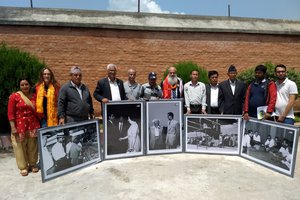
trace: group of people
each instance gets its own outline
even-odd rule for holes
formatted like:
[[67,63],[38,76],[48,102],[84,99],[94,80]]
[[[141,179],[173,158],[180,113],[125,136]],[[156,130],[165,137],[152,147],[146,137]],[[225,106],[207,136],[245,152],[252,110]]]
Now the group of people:
[[27,176],[29,172],[37,173],[39,169],[37,165],[38,157],[37,130],[41,127],[58,125],[57,108],[58,95],[60,87],[56,81],[53,73],[48,67],[41,70],[38,82],[32,90],[32,83],[27,77],[23,77],[18,80],[18,85],[20,90],[10,95],[8,103],[8,117],[11,128],[11,138],[18,168],[19,168],[22,176]]
[[199,70],[192,70],[190,73],[190,81],[185,83],[177,75],[175,66],[168,69],[168,74],[161,84],[157,83],[157,74],[154,72],[149,73],[147,83],[141,85],[135,81],[136,72],[133,68],[128,70],[128,81],[124,82],[116,78],[116,73],[117,69],[115,65],[107,65],[108,74],[107,78],[100,80],[94,93],[94,97],[99,101],[104,103],[110,100],[114,101],[119,100],[137,100],[142,99],[146,100],[169,99],[184,99],[186,114],[219,114],[242,115],[246,121],[251,117],[257,118],[257,108],[266,106],[266,109],[263,118],[266,119],[290,124],[294,124],[294,115],[293,108],[298,92],[296,83],[287,78],[287,71],[286,66],[280,64],[275,67],[275,74],[277,78],[276,82],[267,78],[267,67],[264,65],[258,65],[255,69],[255,80],[248,86],[243,82],[237,79],[237,70],[235,66],[231,65],[228,69],[228,80],[218,83],[218,72],[213,70],[208,72],[209,83],[205,84],[198,81],[199,77]]
[[284,138],[281,140],[276,135],[273,139],[269,134],[264,142],[263,139],[262,141],[259,131],[256,130],[256,131],[248,130],[249,131],[245,131],[245,133],[243,143],[243,153],[245,153],[249,154],[249,150],[256,151],[261,151],[270,153],[270,155],[272,155],[280,160],[280,162],[290,168],[290,164],[292,156],[291,149],[292,149],[291,144],[291,143],[288,139]]
[[[114,63],[107,65],[107,76],[97,82],[96,88],[93,94],[94,98],[102,104],[110,101],[133,100],[139,100],[176,99],[181,98],[185,100],[186,114],[218,114],[243,115],[246,120],[250,117],[256,117],[257,113],[256,108],[260,106],[267,106],[267,111],[264,117],[266,119],[271,119],[270,115],[275,113],[276,121],[293,124],[294,119],[293,106],[298,93],[296,84],[286,77],[286,67],[283,65],[276,65],[275,72],[278,79],[275,84],[266,77],[266,66],[260,65],[255,68],[255,81],[249,85],[247,90],[246,84],[236,79],[237,73],[236,67],[232,65],[228,68],[228,74],[229,79],[218,83],[218,71],[209,71],[208,75],[210,83],[205,85],[204,83],[198,81],[199,75],[199,70],[192,70],[190,73],[190,81],[184,84],[181,78],[177,76],[175,67],[168,68],[168,74],[161,84],[157,84],[157,74],[154,72],[149,73],[147,83],[141,85],[135,81],[136,76],[136,72],[133,68],[128,70],[128,81],[124,82],[116,77],[117,71],[117,67]],[[11,137],[18,167],[22,176],[27,176],[29,172],[38,172],[39,168],[35,165],[38,159],[37,136],[37,129],[41,127],[60,125],[70,122],[77,122],[94,118],[94,111],[91,94],[87,86],[82,83],[82,72],[80,67],[75,66],[71,68],[69,81],[61,87],[57,82],[51,69],[47,68],[42,69],[40,75],[39,82],[35,85],[33,90],[31,81],[25,77],[20,79],[18,83],[21,90],[10,95],[8,105],[8,116],[11,127]],[[167,148],[171,148],[174,144],[171,142]],[[170,136],[167,140],[173,140]]]

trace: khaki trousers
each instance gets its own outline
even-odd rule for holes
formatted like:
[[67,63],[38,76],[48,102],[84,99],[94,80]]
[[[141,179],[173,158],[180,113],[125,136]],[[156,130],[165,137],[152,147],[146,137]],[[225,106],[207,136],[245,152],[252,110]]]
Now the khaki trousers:
[[19,169],[22,170],[27,169],[29,165],[30,166],[35,166],[37,162],[38,158],[38,152],[37,137],[31,138],[27,137],[26,136],[22,142],[18,142],[16,141],[16,137],[13,135],[11,135],[13,150],[14,148],[14,153],[16,158],[16,162]]

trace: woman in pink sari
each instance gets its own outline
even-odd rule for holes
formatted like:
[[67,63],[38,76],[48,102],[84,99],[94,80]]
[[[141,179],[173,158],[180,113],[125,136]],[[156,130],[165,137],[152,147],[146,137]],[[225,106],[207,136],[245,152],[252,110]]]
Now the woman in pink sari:
[[12,143],[16,159],[17,165],[20,170],[21,176],[27,176],[29,171],[35,173],[39,171],[38,167],[36,165],[38,158],[37,133],[37,129],[40,127],[39,122],[36,116],[35,108],[36,100],[36,95],[31,92],[31,86],[30,82],[27,78],[23,78],[18,82],[21,90],[10,95],[8,103],[8,118],[10,123],[11,129],[11,135]]

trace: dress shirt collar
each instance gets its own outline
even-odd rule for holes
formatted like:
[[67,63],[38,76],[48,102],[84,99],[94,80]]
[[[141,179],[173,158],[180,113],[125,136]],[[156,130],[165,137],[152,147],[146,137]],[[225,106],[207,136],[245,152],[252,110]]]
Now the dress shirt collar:
[[82,85],[81,83],[78,87],[75,83],[74,83],[71,81],[70,81],[72,86],[76,88],[77,88],[81,89]]

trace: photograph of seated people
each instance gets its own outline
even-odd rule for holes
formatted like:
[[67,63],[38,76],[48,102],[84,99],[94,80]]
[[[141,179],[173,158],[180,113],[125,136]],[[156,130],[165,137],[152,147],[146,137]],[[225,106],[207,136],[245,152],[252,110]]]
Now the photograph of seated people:
[[258,159],[279,167],[285,169],[289,170],[291,162],[293,145],[291,141],[293,141],[294,136],[294,132],[280,127],[271,127],[267,125],[265,127],[264,125],[257,128],[252,128],[257,130],[253,133],[252,129],[245,130],[245,134],[243,140],[243,149],[242,153],[244,153]]

